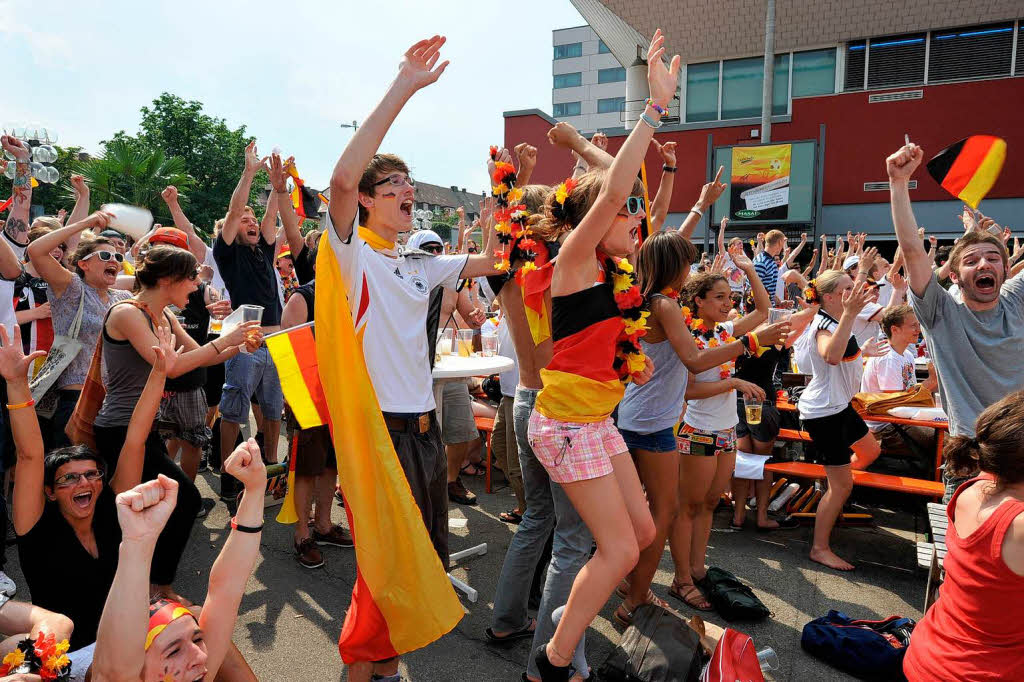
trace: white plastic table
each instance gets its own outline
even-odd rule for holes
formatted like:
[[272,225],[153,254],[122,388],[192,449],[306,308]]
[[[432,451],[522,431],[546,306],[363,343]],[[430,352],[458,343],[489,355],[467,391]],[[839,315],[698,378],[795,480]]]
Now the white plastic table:
[[[463,357],[445,354],[436,362],[432,373],[434,380],[434,393],[438,423],[442,424],[443,387],[450,382],[478,376],[487,376],[504,372],[514,368],[514,361],[508,357],[500,356],[485,357],[481,356]],[[450,561],[455,562],[467,557],[487,554],[487,544],[483,543],[450,555]],[[466,594],[468,600],[474,604],[479,597],[476,590],[449,573],[448,577],[456,588]]]

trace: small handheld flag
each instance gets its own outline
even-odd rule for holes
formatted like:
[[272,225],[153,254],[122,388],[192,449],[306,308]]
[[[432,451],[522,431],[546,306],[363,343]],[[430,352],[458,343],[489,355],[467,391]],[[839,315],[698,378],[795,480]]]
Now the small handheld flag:
[[1000,138],[987,135],[974,135],[960,141],[941,151],[926,164],[929,174],[947,191],[975,209],[996,182],[1005,160],[1006,150],[1006,141]]

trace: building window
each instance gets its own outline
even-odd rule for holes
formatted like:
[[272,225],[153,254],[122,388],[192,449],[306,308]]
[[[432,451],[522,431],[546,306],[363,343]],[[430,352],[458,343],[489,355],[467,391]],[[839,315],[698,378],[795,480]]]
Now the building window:
[[598,53],[603,54],[611,53],[611,51],[608,47],[603,41],[604,40],[599,40]]
[[868,60],[868,88],[881,88],[924,83],[924,70],[926,46],[926,35],[922,33],[877,38],[870,40]]
[[553,116],[557,118],[563,117],[576,116],[581,115],[581,102],[577,101],[575,102],[555,103],[553,106]]
[[554,75],[554,89],[560,89],[564,88],[577,87],[582,85],[582,72],[573,72],[575,73],[558,74]]
[[625,97],[618,97],[616,98],[606,98],[597,100],[597,113],[614,113],[623,110],[625,102]]
[[[794,53],[793,58],[792,97],[799,97],[832,94],[835,90],[836,49],[827,49]],[[861,71],[861,84],[863,77],[863,71]]]
[[861,40],[848,43],[846,49],[846,59],[844,85],[844,91],[849,91],[860,90],[864,88],[864,80],[867,50],[866,49],[866,41]]
[[928,82],[941,82],[965,79],[1006,76],[1010,76],[1013,45],[1013,23],[1000,24],[932,32],[929,52]]
[[572,44],[554,45],[554,60],[562,59],[573,58],[582,56],[582,43],[570,43]]
[[606,83],[623,82],[626,80],[626,72],[624,68],[620,67],[616,67],[614,68],[600,69],[598,72],[598,84]]
[[763,73],[763,60],[759,58],[724,60],[722,69],[721,119],[753,117],[760,116],[761,112]]
[[720,62],[709,62],[711,63],[693,64],[687,66],[686,90],[686,122],[694,122],[716,120],[718,116],[718,94]]
[[790,54],[776,55],[774,61],[772,115],[786,115],[789,111],[789,70]]

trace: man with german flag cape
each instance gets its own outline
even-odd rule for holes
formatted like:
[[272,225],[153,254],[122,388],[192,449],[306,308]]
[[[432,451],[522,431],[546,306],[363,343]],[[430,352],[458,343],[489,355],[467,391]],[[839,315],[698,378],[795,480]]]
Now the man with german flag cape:
[[438,63],[445,38],[436,36],[415,43],[405,54],[396,78],[348,144],[331,175],[331,201],[317,260],[316,345],[320,359],[319,374],[329,411],[340,481],[356,549],[358,573],[352,601],[338,645],[352,681],[399,679],[397,655],[422,647],[452,630],[464,612],[445,574],[448,562],[446,461],[436,418],[426,334],[429,294],[437,286],[454,287],[459,279],[493,274],[493,258],[487,255],[433,256],[421,253],[401,254],[394,245],[399,233],[411,229],[415,190],[406,165],[398,156],[376,153],[379,145],[405,103],[416,91],[437,81],[449,63]]

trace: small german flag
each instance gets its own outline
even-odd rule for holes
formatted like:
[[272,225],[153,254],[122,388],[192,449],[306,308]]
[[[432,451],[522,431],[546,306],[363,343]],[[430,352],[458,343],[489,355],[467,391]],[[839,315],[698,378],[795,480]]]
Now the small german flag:
[[317,218],[321,195],[319,196],[306,186],[298,174],[293,159],[286,161],[285,169],[293,179],[293,188],[291,194],[292,204],[297,216],[300,220]]
[[997,180],[1005,160],[1006,152],[1006,143],[1002,138],[986,135],[975,135],[960,141],[941,151],[927,163],[927,168],[931,176],[947,191],[975,209]]
[[311,322],[288,330],[269,335],[264,339],[277,370],[283,395],[302,429],[308,429],[327,424],[329,420],[327,403],[320,380],[315,338]]

